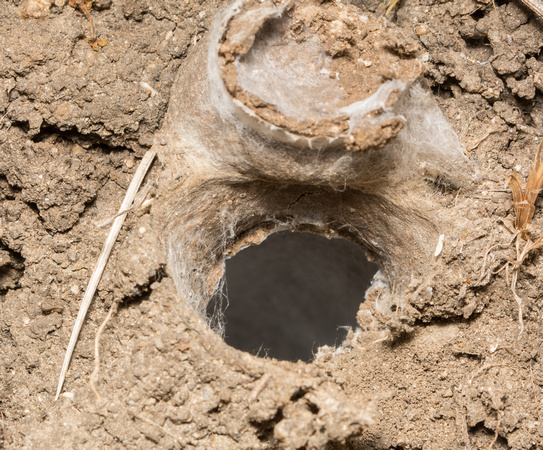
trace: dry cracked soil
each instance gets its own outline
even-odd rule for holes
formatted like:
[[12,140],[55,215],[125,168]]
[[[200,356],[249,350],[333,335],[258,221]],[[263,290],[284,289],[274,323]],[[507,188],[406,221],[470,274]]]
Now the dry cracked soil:
[[[512,240],[513,203],[505,179],[515,169],[526,179],[543,130],[543,21],[516,0],[401,0],[388,17],[421,43],[429,57],[425,80],[461,142],[463,150],[477,168],[477,187],[451,191],[436,182],[442,205],[461,218],[445,236],[443,249],[426,280],[413,280],[409,303],[396,319],[366,324],[363,307],[358,314],[360,327],[349,332],[342,348],[322,347],[311,363],[279,361],[230,348],[183,304],[161,264],[147,210],[129,215],[88,315],[59,401],[53,401],[61,363],[84,289],[108,231],[95,225],[115,214],[142,155],[149,149],[166,113],[173,80],[193,47],[208,31],[217,8],[224,6],[217,0],[95,0],[90,11],[99,38],[108,42],[95,51],[89,44],[90,27],[86,16],[66,2],[2,0],[0,11],[0,448],[190,448],[213,449],[321,448],[338,449],[543,449],[543,328],[542,261],[540,252],[533,252],[520,270],[517,289],[522,300],[524,329],[521,335],[518,308],[505,270],[497,271],[515,254],[512,246],[497,247],[485,258],[488,248]],[[114,299],[122,302],[101,337],[101,368],[95,383],[104,400],[99,402],[87,384],[94,365],[94,336]],[[378,0],[352,0],[357,7],[383,16],[387,7]],[[543,230],[543,214],[537,201],[534,230]],[[135,257],[129,250],[135,245],[147,250]],[[156,163],[148,177],[159,177],[160,167]],[[484,264],[487,277],[479,277]]]

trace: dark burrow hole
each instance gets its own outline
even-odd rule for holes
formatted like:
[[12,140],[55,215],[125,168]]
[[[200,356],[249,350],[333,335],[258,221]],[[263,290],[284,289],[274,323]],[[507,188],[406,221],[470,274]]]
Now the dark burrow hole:
[[484,8],[480,7],[481,8],[476,9],[471,15],[472,18],[477,21],[482,19],[486,16],[486,12]]
[[19,288],[19,279],[23,276],[25,267],[25,260],[20,253],[13,251],[0,242],[0,294],[5,292],[10,289],[14,289]]
[[255,354],[293,361],[310,361],[320,345],[339,346],[347,334],[346,327],[356,327],[356,314],[378,266],[368,261],[363,248],[352,242],[342,239],[327,239],[316,234],[283,232],[272,235],[259,245],[247,248],[226,262],[226,279],[225,294],[228,298],[223,309],[226,322],[225,340],[230,346]]

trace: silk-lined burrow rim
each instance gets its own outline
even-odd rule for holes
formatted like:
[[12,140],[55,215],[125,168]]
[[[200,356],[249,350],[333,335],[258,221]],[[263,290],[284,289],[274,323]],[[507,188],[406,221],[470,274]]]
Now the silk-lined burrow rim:
[[257,244],[277,231],[309,231],[328,237],[345,236],[373,254],[384,275],[399,292],[414,274],[423,273],[443,227],[427,180],[439,178],[455,184],[471,172],[454,131],[429,92],[421,84],[426,54],[406,33],[383,18],[378,18],[353,6],[305,0],[286,2],[239,0],[219,12],[209,33],[196,44],[185,65],[193,69],[178,72],[164,125],[155,142],[164,171],[159,203],[156,210],[170,271],[180,296],[217,331],[223,332],[221,313],[208,315],[207,304],[222,288],[226,259],[244,247]]
[[347,145],[350,150],[361,151],[380,148],[403,128],[404,120],[393,108],[403,93],[424,72],[423,55],[420,46],[387,21],[361,14],[354,7],[330,2],[322,4],[308,0],[298,1],[269,2],[245,1],[225,17],[218,51],[221,79],[243,119],[266,134],[290,144],[314,147]]

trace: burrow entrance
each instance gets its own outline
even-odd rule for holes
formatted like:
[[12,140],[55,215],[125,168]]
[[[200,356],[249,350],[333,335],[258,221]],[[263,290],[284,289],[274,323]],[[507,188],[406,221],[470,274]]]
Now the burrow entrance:
[[312,233],[290,232],[274,233],[260,244],[243,250],[226,262],[226,281],[222,295],[226,297],[223,307],[226,322],[225,341],[231,346],[250,353],[294,361],[310,361],[320,345],[341,345],[349,326],[356,327],[356,314],[378,266],[368,261],[363,248],[352,242],[342,239],[328,239]]

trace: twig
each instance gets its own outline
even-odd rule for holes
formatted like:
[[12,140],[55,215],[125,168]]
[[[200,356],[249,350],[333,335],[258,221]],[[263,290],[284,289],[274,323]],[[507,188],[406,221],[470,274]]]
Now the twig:
[[84,0],[70,0],[69,4],[73,7],[77,9],[77,8],[86,16],[90,23],[91,31],[91,35],[90,40],[96,40],[96,33],[94,23],[88,7],[87,6]]
[[102,221],[97,222],[96,225],[99,228],[105,227],[115,220],[118,217],[124,214],[135,211],[141,208],[142,209],[146,208],[148,205],[152,203],[152,199],[146,200],[147,197],[152,187],[152,183],[150,179],[140,191],[136,197],[131,207],[125,210],[120,211],[113,216],[109,218]]
[[[116,218],[109,233],[84,295],[81,305],[70,339],[64,360],[59,379],[55,400],[57,400],[61,392],[64,381],[78,337],[91,302],[101,277],[114,244],[117,238],[125,218],[126,214]],[[137,192],[148,170],[156,155],[155,150],[149,150],[144,156],[136,172],[128,189],[120,209],[122,211],[128,209],[133,202]]]
[[[248,398],[248,408],[250,408],[250,405],[256,401],[258,397],[266,387],[268,383],[271,378],[271,374],[267,373],[261,377],[252,391]],[[243,420],[249,415],[250,409],[243,414],[242,419]]]
[[91,389],[97,398],[98,402],[102,403],[103,399],[95,387],[94,380],[97,374],[99,373],[100,365],[99,346],[101,335],[105,328],[112,315],[115,311],[118,304],[116,301],[111,306],[106,317],[101,325],[98,330],[95,337],[95,367],[89,378],[89,385]]
[[262,377],[254,388],[250,395],[248,399],[248,403],[252,403],[256,401],[256,400],[260,394],[264,389],[271,378],[271,375],[268,373]]
[[518,337],[520,338],[524,330],[523,315],[523,302],[522,298],[518,295],[516,291],[516,287],[520,266],[515,267],[513,272],[511,286],[511,290],[518,305],[518,318],[520,325],[520,331]]
[[500,418],[498,412],[497,423],[494,437],[487,450],[491,450],[496,442],[499,436]]
[[483,264],[481,268],[480,278],[479,276],[478,282],[482,281],[485,277],[485,271],[487,263],[487,259],[491,251],[498,248],[505,249],[509,248],[512,245],[518,234],[519,233],[516,233],[512,240],[509,243],[505,244],[497,244],[493,246],[490,247],[486,252],[483,260]]
[[543,19],[543,3],[539,0],[520,0],[524,5],[528,7],[541,19]]
[[468,153],[474,150],[485,140],[492,134],[498,131],[499,131],[499,126],[496,126],[485,134],[485,135],[478,139],[467,151]]
[[468,384],[472,385],[471,384],[476,377],[477,377],[486,370],[496,367],[510,367],[510,365],[506,363],[487,363],[482,366],[474,372],[468,377]]

